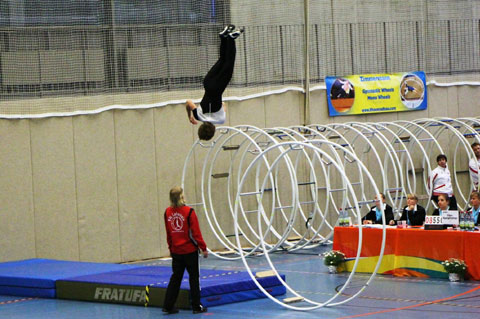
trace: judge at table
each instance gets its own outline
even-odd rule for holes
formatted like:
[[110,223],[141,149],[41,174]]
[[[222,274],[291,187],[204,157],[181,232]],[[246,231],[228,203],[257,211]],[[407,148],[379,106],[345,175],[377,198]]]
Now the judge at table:
[[471,193],[470,198],[470,202],[471,206],[467,211],[471,212],[474,220],[475,225],[479,225],[480,223],[480,192],[476,191],[475,191]]
[[386,225],[389,225],[390,221],[395,219],[394,218],[392,207],[385,203],[385,195],[382,193],[380,193],[381,201],[378,200],[377,196],[375,196],[376,205],[371,207],[370,212],[365,216],[362,219],[363,224],[382,224],[382,218],[381,207],[383,206],[386,221],[385,222]]
[[449,203],[450,205],[450,200],[447,194],[441,194],[439,195],[438,196],[438,208],[435,209],[432,214],[434,216],[442,216],[442,213],[447,211],[450,210]]
[[[407,206],[403,207],[401,218],[400,216],[399,222],[404,220],[408,222],[406,223],[411,226],[422,226],[425,220],[426,212],[424,208],[418,204],[418,197],[414,194],[407,194]],[[391,220],[390,224],[393,225],[397,222]]]

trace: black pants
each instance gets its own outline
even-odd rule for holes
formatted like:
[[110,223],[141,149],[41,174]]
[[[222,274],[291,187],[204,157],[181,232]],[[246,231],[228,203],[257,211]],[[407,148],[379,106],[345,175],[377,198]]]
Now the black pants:
[[234,66],[236,54],[236,47],[234,39],[227,37],[221,37],[220,56],[217,62],[212,67],[204,78],[203,83],[205,93],[201,102],[200,103],[203,113],[208,113],[217,112],[222,106],[222,95],[229,83],[233,75]]
[[171,253],[172,259],[172,269],[173,273],[170,279],[165,297],[163,309],[170,310],[174,308],[179,292],[185,269],[187,269],[189,275],[189,279],[191,300],[193,310],[198,310],[200,307],[200,296],[199,273],[198,251],[193,253],[180,255]]
[[[456,199],[454,195],[451,196],[453,197],[449,197],[449,208],[452,210],[457,210],[458,208]],[[436,195],[432,195],[432,199],[438,207],[438,196]]]

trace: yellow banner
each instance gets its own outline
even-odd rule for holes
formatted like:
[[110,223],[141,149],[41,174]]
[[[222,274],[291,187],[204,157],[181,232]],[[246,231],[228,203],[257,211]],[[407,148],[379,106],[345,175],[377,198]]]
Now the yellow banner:
[[327,99],[330,116],[391,112],[419,110],[423,110],[427,108],[427,99],[426,80],[424,71],[415,72],[388,74],[353,75],[342,77],[327,77],[325,81],[327,89]]

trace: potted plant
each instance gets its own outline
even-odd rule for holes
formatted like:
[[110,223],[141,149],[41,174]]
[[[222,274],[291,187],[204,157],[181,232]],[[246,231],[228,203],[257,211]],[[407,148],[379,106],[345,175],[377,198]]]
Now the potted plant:
[[337,273],[337,267],[345,261],[345,254],[340,251],[337,251],[333,250],[323,254],[324,258],[324,264],[328,267],[329,271],[329,273]]
[[463,279],[466,272],[467,268],[468,267],[464,261],[459,259],[454,258],[450,258],[442,262],[443,268],[444,266],[445,271],[449,273],[449,280],[453,282],[462,280]]

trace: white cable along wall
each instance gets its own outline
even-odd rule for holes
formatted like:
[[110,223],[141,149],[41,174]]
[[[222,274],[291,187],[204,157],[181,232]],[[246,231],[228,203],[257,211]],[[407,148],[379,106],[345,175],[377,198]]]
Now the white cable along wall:
[[[369,123],[352,122],[317,125],[267,128],[263,129],[246,125],[231,127],[218,127],[216,136],[212,142],[196,141],[187,156],[184,165],[182,183],[187,199],[197,198],[197,202],[188,205],[203,211],[211,231],[224,249],[222,253],[210,252],[219,258],[228,260],[241,259],[257,286],[273,301],[291,309],[308,310],[344,303],[356,297],[373,279],[381,262],[385,245],[385,224],[383,228],[383,239],[376,269],[365,283],[349,298],[334,302],[350,282],[355,272],[362,245],[362,228],[360,225],[357,260],[347,281],[335,296],[323,302],[314,301],[302,296],[289,286],[279,275],[269,254],[278,250],[289,251],[316,247],[331,241],[334,227],[341,212],[346,212],[357,224],[361,225],[361,219],[373,204],[376,195],[383,192],[397,215],[406,204],[407,193],[416,193],[427,211],[432,204],[430,200],[432,189],[428,174],[436,165],[437,154],[447,154],[455,192],[460,209],[466,208],[473,185],[468,175],[468,161],[475,156],[471,148],[472,142],[480,142],[480,120],[475,118],[436,118],[404,121]],[[249,264],[253,261],[248,256],[261,256],[287,289],[300,300],[306,301],[306,306],[294,306],[273,297],[258,284]],[[192,190],[185,184],[191,173],[197,175],[197,183]],[[201,172],[195,171],[195,162],[202,163]]]

